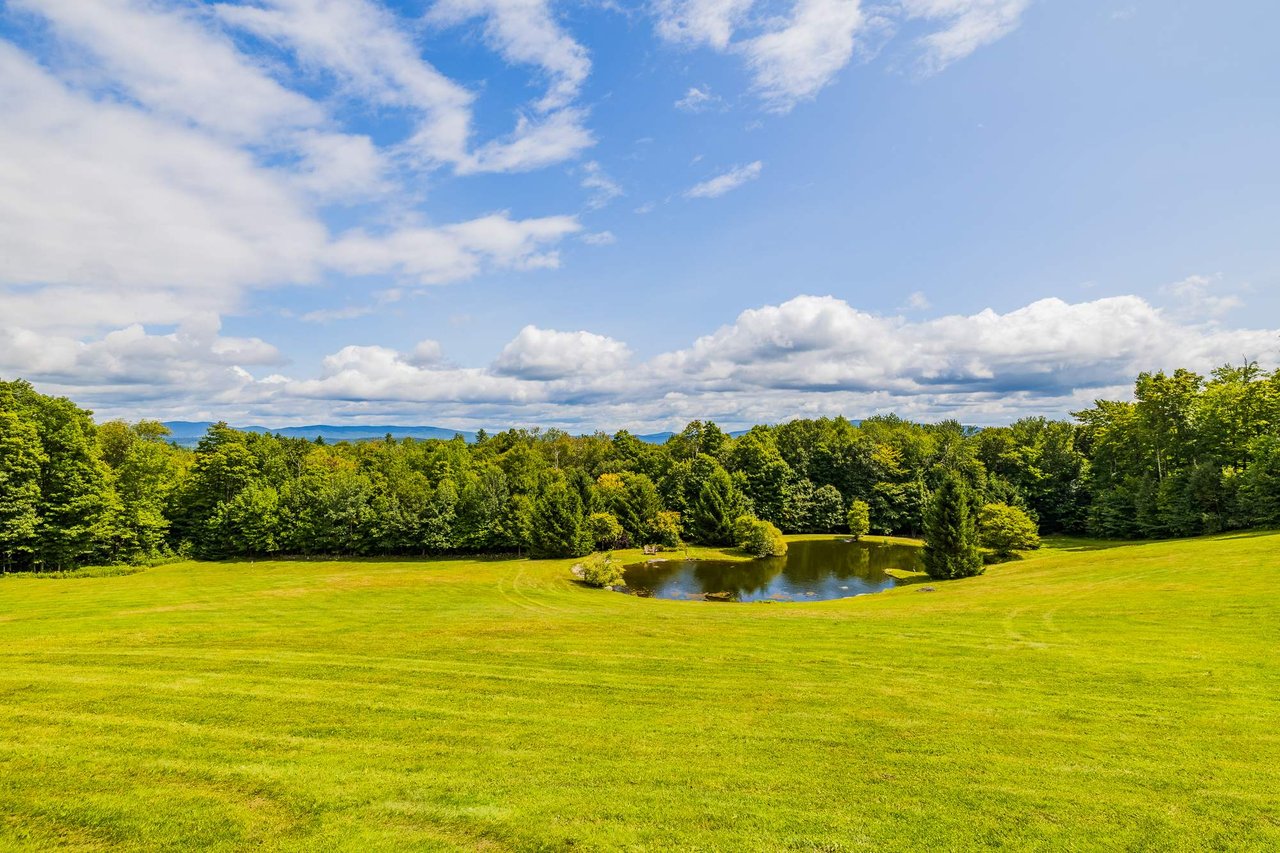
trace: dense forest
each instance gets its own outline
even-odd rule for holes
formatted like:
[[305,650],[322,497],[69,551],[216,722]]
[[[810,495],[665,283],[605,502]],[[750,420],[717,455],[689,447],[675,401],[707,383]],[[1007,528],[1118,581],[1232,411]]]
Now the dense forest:
[[932,493],[953,474],[981,501],[1023,508],[1045,533],[1067,532],[1115,539],[1172,537],[1280,524],[1280,370],[1268,374],[1253,364],[1216,370],[1207,378],[1188,371],[1140,375],[1132,402],[1101,401],[1065,422],[1030,417],[1006,427],[970,429],[957,422],[918,424],[885,415],[855,424],[842,418],[794,421],[730,437],[713,423],[696,421],[662,445],[646,444],[627,432],[576,436],[555,430],[515,430],[477,437],[476,442],[404,439],[333,445],[212,426],[193,451],[177,447],[157,422],[95,424],[92,414],[66,399],[41,395],[24,381],[0,382],[0,563],[6,571],[63,569],[81,564],[148,561],[178,554],[209,558],[275,555],[407,555],[515,552],[559,557],[630,544],[730,543],[735,520],[750,514],[787,532],[839,532],[854,501],[866,502],[873,533],[918,534]]

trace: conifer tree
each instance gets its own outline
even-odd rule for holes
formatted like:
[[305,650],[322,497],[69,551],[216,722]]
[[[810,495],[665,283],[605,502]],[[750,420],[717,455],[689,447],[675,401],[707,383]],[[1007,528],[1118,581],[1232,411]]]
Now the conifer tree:
[[933,579],[948,579],[969,577],[983,573],[983,565],[978,543],[977,523],[965,486],[957,474],[948,471],[927,507],[925,522],[925,544],[923,556],[925,570]]

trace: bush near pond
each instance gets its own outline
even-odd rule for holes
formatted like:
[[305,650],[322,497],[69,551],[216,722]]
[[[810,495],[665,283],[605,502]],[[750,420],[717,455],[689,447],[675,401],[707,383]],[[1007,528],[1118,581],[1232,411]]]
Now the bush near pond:
[[782,556],[787,553],[787,544],[781,532],[772,523],[749,516],[740,516],[734,524],[735,539],[740,548],[755,557]]
[[580,563],[583,583],[599,588],[624,585],[622,565],[613,558],[612,554],[595,554]]

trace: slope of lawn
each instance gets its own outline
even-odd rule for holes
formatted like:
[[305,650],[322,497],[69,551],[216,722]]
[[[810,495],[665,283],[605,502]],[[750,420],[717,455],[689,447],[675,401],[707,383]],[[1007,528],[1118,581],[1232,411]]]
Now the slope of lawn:
[[0,849],[152,850],[713,849],[1268,849],[1280,849],[1280,533],[1122,546],[1065,541],[978,578],[831,602],[755,605],[649,600],[582,588],[571,579],[568,560],[184,563],[124,576],[68,579],[0,578]]

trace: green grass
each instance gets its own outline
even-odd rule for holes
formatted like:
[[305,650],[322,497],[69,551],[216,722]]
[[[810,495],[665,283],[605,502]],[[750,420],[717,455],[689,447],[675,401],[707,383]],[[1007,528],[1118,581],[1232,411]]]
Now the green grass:
[[260,850],[861,849],[1277,849],[1280,845],[1280,534],[1135,545],[1065,541],[977,578],[823,603],[752,605],[651,600],[586,589],[571,581],[568,562],[501,561],[185,563],[70,583],[0,579],[0,849]]

